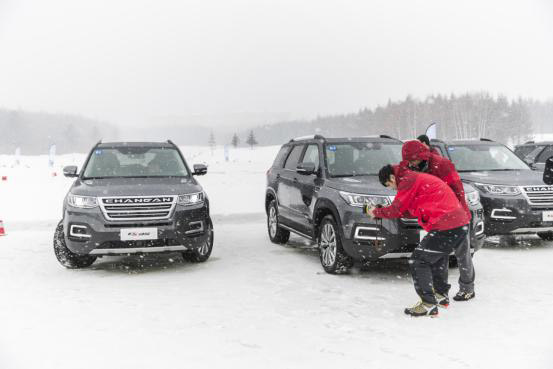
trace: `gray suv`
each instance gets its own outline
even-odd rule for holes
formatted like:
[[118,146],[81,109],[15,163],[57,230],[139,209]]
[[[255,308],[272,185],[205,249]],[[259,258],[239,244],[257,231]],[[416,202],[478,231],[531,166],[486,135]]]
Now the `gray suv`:
[[194,262],[202,262],[208,259],[212,251],[214,234],[209,212],[209,201],[203,189],[193,176],[204,175],[207,171],[206,165],[195,165],[192,173],[179,150],[172,142],[162,143],[141,142],[137,143],[99,143],[91,150],[81,171],[77,173],[77,166],[64,167],[64,176],[76,178],[64,200],[63,217],[56,229],[54,239],[54,251],[59,263],[68,268],[82,268],[90,266],[97,258],[106,255],[121,255],[166,252],[181,252],[185,259]]
[[[272,166],[267,173],[267,185],[265,201],[269,239],[275,243],[287,243],[291,232],[317,242],[322,266],[327,273],[342,273],[347,271],[355,261],[369,261],[379,259],[408,257],[424,235],[415,218],[371,220],[362,211],[363,204],[368,204],[388,206],[396,195],[393,190],[383,187],[378,180],[378,172],[383,165],[401,162],[402,141],[387,136],[352,138],[327,138],[317,135],[292,140],[281,148]],[[466,198],[472,213],[471,236],[472,252],[480,249],[484,241],[483,211],[477,191],[469,185],[465,185]]]

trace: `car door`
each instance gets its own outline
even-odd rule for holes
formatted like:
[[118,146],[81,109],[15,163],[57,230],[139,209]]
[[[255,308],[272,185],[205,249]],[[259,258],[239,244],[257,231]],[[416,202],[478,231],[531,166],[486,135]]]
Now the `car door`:
[[287,225],[296,229],[300,226],[302,217],[301,213],[298,209],[298,200],[301,196],[298,182],[296,168],[303,153],[305,148],[305,144],[297,144],[299,145],[294,145],[287,158],[280,176],[277,193],[279,209],[279,220],[282,224]]
[[294,198],[297,202],[293,206],[301,215],[299,221],[302,233],[312,236],[313,230],[313,213],[315,202],[315,197],[320,185],[321,180],[319,176],[320,170],[320,150],[318,144],[309,144],[305,150],[300,163],[311,163],[315,164],[315,174],[303,174],[296,172],[295,181],[298,187],[299,192],[299,196]]

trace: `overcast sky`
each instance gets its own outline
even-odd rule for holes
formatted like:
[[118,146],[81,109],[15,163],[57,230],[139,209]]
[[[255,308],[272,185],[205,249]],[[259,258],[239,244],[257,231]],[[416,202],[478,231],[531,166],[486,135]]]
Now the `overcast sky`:
[[421,98],[428,94],[488,90],[495,93],[544,99],[553,98],[553,1],[525,1],[406,1],[242,0],[154,1],[0,0],[0,107],[80,114],[123,124],[142,123],[154,117],[259,112],[289,113],[291,117],[313,117],[318,114],[349,112],[386,103],[389,98],[402,100],[408,93]]

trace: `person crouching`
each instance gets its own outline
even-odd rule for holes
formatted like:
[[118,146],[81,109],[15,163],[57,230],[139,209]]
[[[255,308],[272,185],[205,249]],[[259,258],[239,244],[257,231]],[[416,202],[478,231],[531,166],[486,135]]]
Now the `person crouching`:
[[386,165],[379,172],[379,179],[382,185],[395,189],[397,193],[391,205],[379,208],[368,206],[364,207],[364,212],[372,218],[389,218],[416,217],[420,226],[428,232],[413,252],[409,261],[415,289],[422,300],[412,307],[405,309],[405,313],[412,316],[438,316],[438,302],[436,294],[442,299],[448,295],[450,287],[448,283],[448,262],[449,254],[461,245],[467,236],[469,219],[466,212],[449,186],[437,177],[428,174],[411,171],[404,163],[396,166]]

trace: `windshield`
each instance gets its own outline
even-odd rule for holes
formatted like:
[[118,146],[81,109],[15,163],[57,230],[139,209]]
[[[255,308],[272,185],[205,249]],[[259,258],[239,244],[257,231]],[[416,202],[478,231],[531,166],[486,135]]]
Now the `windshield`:
[[172,148],[152,147],[123,147],[117,148],[98,148],[92,154],[85,169],[83,177],[88,178],[138,177],[183,177],[188,176],[188,172],[177,150]]
[[530,170],[530,168],[518,157],[506,147],[498,145],[457,145],[448,147],[447,149],[452,161],[459,172],[476,171],[492,171],[515,170]]
[[402,146],[398,144],[377,143],[369,142],[348,142],[346,143],[327,144],[325,148],[325,153],[327,165],[330,176],[335,177],[340,177],[370,175],[376,175],[382,167],[388,164],[395,164],[401,162],[401,150]]

